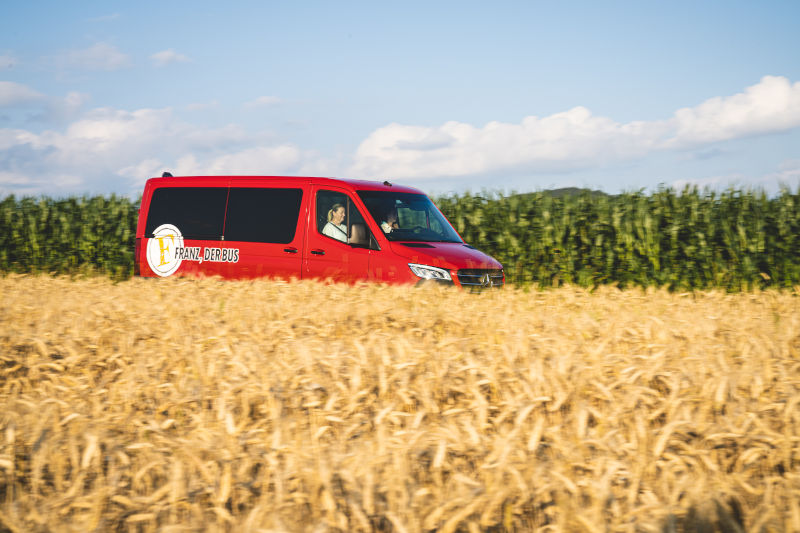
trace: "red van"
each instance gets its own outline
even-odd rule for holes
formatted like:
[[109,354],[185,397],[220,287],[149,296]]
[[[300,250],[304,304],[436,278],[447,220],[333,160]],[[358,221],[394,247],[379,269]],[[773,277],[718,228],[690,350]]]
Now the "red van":
[[135,274],[146,277],[169,276],[218,276],[231,279],[265,277],[306,279],[315,278],[351,282],[362,280],[392,283],[417,283],[431,280],[471,288],[502,287],[505,280],[502,265],[496,260],[465,243],[427,196],[417,189],[394,184],[329,178],[264,176],[168,177],[148,179],[144,189],[136,233]]

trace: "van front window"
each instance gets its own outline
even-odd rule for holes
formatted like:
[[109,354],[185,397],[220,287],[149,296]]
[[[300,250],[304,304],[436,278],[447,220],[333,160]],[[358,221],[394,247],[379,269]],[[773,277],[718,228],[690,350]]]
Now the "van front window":
[[370,214],[386,236],[391,241],[448,242],[459,243],[463,242],[457,234],[427,196],[421,194],[407,193],[397,193],[389,191],[357,191]]

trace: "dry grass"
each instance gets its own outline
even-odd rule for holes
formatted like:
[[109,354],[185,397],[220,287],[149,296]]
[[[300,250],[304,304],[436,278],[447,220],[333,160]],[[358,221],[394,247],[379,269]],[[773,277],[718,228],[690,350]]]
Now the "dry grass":
[[103,279],[79,280],[10,276],[0,280],[0,531],[253,531],[632,531],[800,531],[800,299],[797,294],[768,292],[736,295],[569,289],[526,293],[509,290],[480,295],[401,288],[139,279],[115,285]]

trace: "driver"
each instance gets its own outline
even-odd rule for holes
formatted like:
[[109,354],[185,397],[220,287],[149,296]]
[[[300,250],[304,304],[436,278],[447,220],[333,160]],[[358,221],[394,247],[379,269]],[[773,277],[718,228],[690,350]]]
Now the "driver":
[[347,226],[343,223],[346,215],[345,212],[345,206],[340,203],[334,203],[327,214],[327,222],[323,228],[322,233],[327,236],[343,242],[347,242]]
[[386,233],[391,233],[395,229],[399,229],[397,210],[393,205],[386,210],[384,215],[383,220],[380,224],[381,229]]

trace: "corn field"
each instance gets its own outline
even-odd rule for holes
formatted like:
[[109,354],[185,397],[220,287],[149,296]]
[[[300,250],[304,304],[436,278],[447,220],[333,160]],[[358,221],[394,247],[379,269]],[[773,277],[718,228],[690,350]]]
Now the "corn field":
[[668,188],[651,194],[629,193],[616,196],[593,195],[587,192],[557,198],[544,192],[504,197],[492,193],[437,198],[436,203],[464,239],[497,258],[505,266],[508,281],[517,284],[536,283],[547,287],[567,283],[587,287],[610,283],[626,286],[665,286],[675,290],[714,288],[740,290],[756,287],[791,287],[800,283],[800,194],[785,190],[775,198],[756,192],[731,191],[719,193],[688,188],[679,193]]
[[113,196],[75,197],[61,199],[28,197],[19,199],[10,196],[0,201],[0,272],[45,272],[65,274],[86,273],[103,273],[120,280],[133,275],[134,243],[139,201]]
[[800,294],[790,291],[736,293],[569,287],[546,291],[505,290],[475,295],[454,291],[395,287],[168,279],[115,282],[99,276],[76,280],[10,274],[0,279],[0,531],[27,531],[410,532],[660,532],[705,531],[800,532]]
[[[668,188],[650,194],[632,193],[610,196],[583,193],[556,197],[546,192],[504,197],[493,193],[442,196],[434,200],[466,241],[495,257],[505,266],[508,283],[523,285],[558,286],[565,283],[585,287],[603,285],[667,287],[672,290],[720,288],[732,291],[774,287],[789,288],[800,284],[800,194],[785,190],[773,198],[762,192],[733,190],[721,193],[687,188],[679,193]],[[69,274],[85,271],[109,274],[119,280],[132,275],[135,226],[139,202],[113,196],[58,199],[8,197],[0,202],[0,272],[39,272]]]

